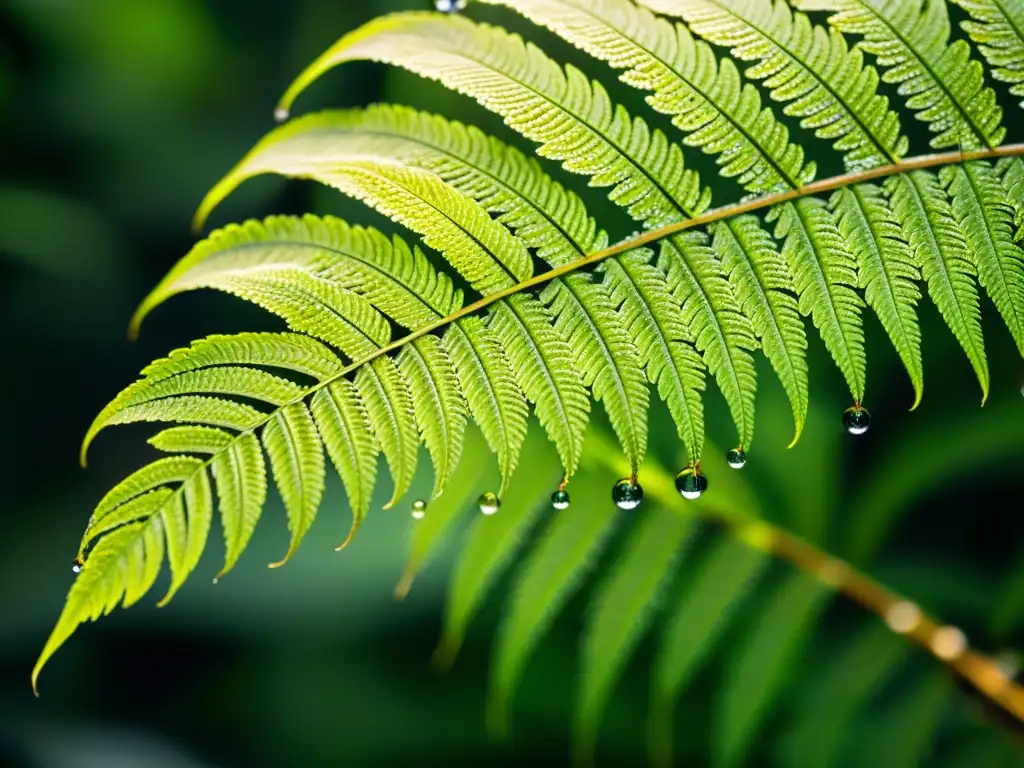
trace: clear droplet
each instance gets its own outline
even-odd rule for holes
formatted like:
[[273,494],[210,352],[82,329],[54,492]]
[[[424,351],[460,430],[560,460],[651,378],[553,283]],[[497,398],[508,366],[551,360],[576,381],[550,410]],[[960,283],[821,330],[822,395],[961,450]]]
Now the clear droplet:
[[570,498],[568,492],[563,489],[558,489],[551,495],[551,502],[554,509],[559,510],[564,510],[568,508],[570,504]]
[[290,117],[290,113],[288,109],[284,107],[277,107],[274,112],[274,117],[275,121],[279,123],[283,123],[287,121]]
[[728,451],[726,456],[728,467],[735,469],[741,469],[745,466],[747,459],[745,452],[742,448],[737,447]]
[[426,508],[426,503],[422,500],[417,500],[413,502],[411,510],[411,516],[415,519],[419,520],[425,518]]
[[690,500],[694,500],[700,497],[708,489],[708,482],[706,476],[697,469],[690,467],[681,471],[676,475],[675,482],[677,490],[683,498]]
[[861,435],[867,432],[870,426],[871,420],[871,416],[867,409],[859,405],[854,405],[844,411],[842,418],[843,424],[848,433],[852,435]]
[[84,564],[83,562],[76,558],[72,564],[72,569],[73,573],[78,574],[83,570]]
[[435,0],[435,7],[438,12],[453,14],[463,11],[467,6],[469,0]]
[[634,510],[639,507],[643,500],[644,494],[642,486],[637,482],[629,478],[623,478],[614,485],[612,491],[612,500],[618,508],[627,511]]
[[492,492],[486,492],[479,497],[478,503],[480,510],[483,514],[488,516],[493,515],[500,509],[501,502],[498,496]]

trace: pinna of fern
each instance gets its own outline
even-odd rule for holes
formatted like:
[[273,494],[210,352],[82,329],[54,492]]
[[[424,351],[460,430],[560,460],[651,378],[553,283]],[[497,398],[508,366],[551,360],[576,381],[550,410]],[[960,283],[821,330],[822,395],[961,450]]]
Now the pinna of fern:
[[[255,303],[284,320],[288,331],[208,337],[153,363],[100,413],[86,436],[81,455],[106,426],[144,421],[172,423],[149,442],[166,454],[124,480],[100,502],[89,521],[79,552],[80,571],[32,677],[80,623],[139,600],[154,584],[166,553],[171,572],[170,598],[200,560],[217,507],[226,543],[225,573],[243,552],[262,511],[272,478],[284,503],[292,538],[281,563],[292,555],[317,515],[329,461],[341,476],[354,514],[346,544],[368,512],[381,455],[394,481],[390,507],[409,489],[423,444],[435,470],[434,497],[442,493],[458,463],[468,419],[475,421],[498,461],[504,489],[522,451],[531,407],[556,450],[563,470],[560,495],[579,464],[593,400],[600,401],[630,470],[615,492],[621,508],[638,506],[651,388],[667,406],[689,459],[676,483],[686,497],[703,493],[703,395],[708,371],[724,396],[738,432],[732,463],[741,467],[754,435],[755,351],[764,352],[789,399],[798,439],[808,412],[806,317],[810,317],[849,387],[854,406],[845,416],[851,431],[867,429],[864,307],[876,313],[921,399],[923,370],[917,309],[923,284],[975,370],[985,399],[990,385],[981,330],[981,285],[1024,353],[1024,253],[1014,238],[1024,145],[1004,145],[1001,112],[966,41],[950,42],[946,5],[859,0],[813,3],[837,12],[827,30],[778,0],[701,0],[685,4],[624,0],[493,0],[522,13],[622,73],[682,134],[670,137],[613,103],[604,87],[513,34],[457,16],[409,11],[380,18],[345,36],[298,77],[278,109],[283,118],[305,86],[344,61],[371,60],[402,67],[473,98],[537,147],[537,154],[603,189],[645,232],[611,245],[578,195],[552,179],[538,161],[470,126],[389,104],[301,116],[272,131],[210,192],[197,214],[197,225],[243,180],[266,173],[317,180],[376,209],[419,238],[417,244],[332,218],[277,216],[217,230],[191,250],[141,304],[131,328],[172,295],[210,287]],[[909,144],[866,53],[931,130],[933,147],[963,146],[971,151],[906,159]],[[966,3],[991,65],[1012,71],[1024,45],[997,18],[1001,4]],[[809,151],[792,141],[781,114],[793,117],[840,153],[850,173],[817,182]],[[684,146],[712,155],[742,201],[712,209],[709,189],[684,162]]]

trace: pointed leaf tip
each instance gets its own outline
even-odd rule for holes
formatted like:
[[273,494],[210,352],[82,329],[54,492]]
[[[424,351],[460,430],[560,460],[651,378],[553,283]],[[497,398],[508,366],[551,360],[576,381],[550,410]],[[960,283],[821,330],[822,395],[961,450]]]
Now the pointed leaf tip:
[[333,549],[337,552],[346,549],[352,541],[360,525],[359,521],[354,521],[345,539]]

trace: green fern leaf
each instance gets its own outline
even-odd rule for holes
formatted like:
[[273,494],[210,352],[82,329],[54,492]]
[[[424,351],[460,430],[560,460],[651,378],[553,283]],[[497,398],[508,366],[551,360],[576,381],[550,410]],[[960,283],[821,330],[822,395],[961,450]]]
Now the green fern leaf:
[[459,390],[454,367],[439,338],[428,334],[403,348],[397,358],[397,366],[415,394],[412,401],[416,421],[435,468],[435,481],[432,497],[439,497],[460,458],[466,421],[466,405]]
[[1013,210],[1006,200],[1003,188],[992,167],[984,163],[973,162],[959,166],[944,168],[940,174],[940,179],[952,198],[952,209],[969,247],[969,253],[977,266],[979,281],[995,304],[1017,344],[1019,350],[1024,354],[1024,254],[1014,241],[1012,232]]
[[225,565],[215,578],[219,579],[232,568],[247,545],[260,516],[266,499],[267,487],[266,469],[258,439],[251,433],[246,433],[234,440],[226,450],[213,456],[210,466],[215,481],[225,542]]
[[674,572],[675,564],[694,528],[694,518],[660,506],[647,514],[635,525],[622,553],[592,598],[586,627],[581,638],[581,671],[577,713],[577,746],[588,755],[592,752],[600,719],[613,689],[636,645],[643,636],[652,617],[654,605]]
[[521,388],[529,400],[534,403],[540,422],[556,445],[567,477],[571,476],[577,467],[589,411],[589,399],[577,371],[573,368],[572,357],[568,345],[551,326],[551,317],[542,303],[524,294],[518,294],[497,305],[491,314],[489,327],[506,351]]
[[789,269],[768,233],[762,229],[755,216],[742,216],[726,220],[713,228],[713,249],[721,255],[723,267],[736,287],[742,313],[751,320],[764,352],[778,375],[789,399],[795,423],[795,431],[791,447],[799,438],[806,420],[808,405],[808,375],[806,359],[807,342]]
[[666,274],[670,284],[676,286],[675,298],[682,307],[681,322],[691,328],[697,349],[703,353],[706,365],[715,377],[728,403],[738,430],[740,446],[748,447],[752,441],[754,397],[756,386],[756,373],[753,360],[749,352],[757,347],[751,322],[740,310],[731,285],[723,276],[720,262],[709,246],[707,236],[700,232],[687,232],[662,243],[658,265]]
[[824,10],[836,12],[828,21],[839,32],[864,36],[857,46],[876,56],[880,67],[884,70],[883,81],[899,85],[898,91],[917,118],[927,123],[934,134],[930,143],[934,148],[996,146],[1002,142],[1006,129],[1001,125],[1002,109],[997,105],[994,91],[984,85],[984,71],[981,63],[970,58],[970,47],[965,40],[957,40],[950,44],[950,24],[945,0],[914,0],[793,0],[794,6],[807,10]]
[[376,480],[378,450],[367,414],[355,385],[347,379],[338,379],[316,393],[310,403],[310,409],[331,461],[341,478],[348,497],[353,519],[349,534],[338,549],[344,548],[351,540],[367,514]]
[[215,428],[196,426],[181,426],[165,429],[147,441],[160,451],[175,453],[198,453],[213,454],[227,448],[233,436],[229,433]]
[[435,663],[446,669],[452,664],[461,646],[468,625],[483,601],[536,522],[547,500],[547,489],[556,485],[561,477],[557,469],[557,455],[539,430],[529,430],[522,452],[522,463],[517,470],[516,479],[522,481],[513,483],[502,497],[501,514],[490,517],[479,516],[470,529],[449,583],[443,636],[434,655]]
[[735,766],[744,755],[750,742],[772,702],[786,681],[796,653],[824,607],[830,594],[822,584],[801,573],[792,573],[759,605],[752,627],[747,630],[743,644],[725,670],[725,679],[722,684],[714,747],[721,765]]
[[784,0],[690,0],[682,4],[666,0],[640,0],[641,4],[660,12],[684,18],[692,31],[717,45],[728,47],[735,58],[755,62],[745,73],[751,79],[764,80],[772,99],[785,103],[784,113],[801,118],[801,126],[814,130],[819,138],[834,140],[834,148],[843,152],[847,167],[852,170],[895,162],[906,152],[908,141],[900,132],[900,123],[885,97],[877,93],[878,78],[873,68],[865,67],[859,51],[849,49],[842,35],[813,26],[805,15],[791,11]]
[[610,198],[627,209],[632,217],[653,226],[678,218],[679,209],[695,214],[707,207],[707,192],[701,190],[696,174],[684,169],[682,152],[638,118],[631,118],[622,107],[613,107],[605,90],[571,66],[563,69],[535,46],[494,27],[477,25],[462,18],[420,13],[402,13],[380,18],[342,38],[299,76],[282,99],[279,109],[287,110],[296,97],[324,72],[347,61],[367,59],[400,66],[471,97],[504,118],[509,126],[540,145],[539,155],[562,162],[567,170],[592,176],[593,185],[612,188]]
[[582,578],[592,565],[617,520],[614,507],[607,497],[607,488],[594,482],[581,479],[577,498],[569,508],[559,513],[543,530],[517,576],[518,588],[512,596],[497,638],[492,668],[488,720],[492,729],[503,732],[507,730],[507,711],[510,700],[530,655],[560,609],[578,587]]
[[667,404],[692,464],[699,461],[703,450],[704,424],[701,394],[705,386],[703,361],[694,347],[690,329],[681,319],[676,302],[669,290],[664,273],[650,262],[650,250],[640,249],[608,263],[605,268],[613,301],[621,304],[624,324],[643,355],[643,360],[649,381],[657,386],[660,396]]
[[874,309],[908,372],[915,391],[915,398],[911,410],[919,405],[923,390],[923,376],[920,345],[920,331],[915,309],[920,293],[917,285],[920,275],[913,252],[903,239],[900,229],[879,187],[868,184],[859,184],[839,191],[832,197],[831,206],[836,213],[839,226],[859,261],[859,278],[868,305]]
[[969,13],[973,20],[961,23],[990,66],[992,76],[996,79],[1011,84],[1010,92],[1017,96],[1024,96],[1024,6],[1014,0],[952,0]]
[[758,91],[749,84],[744,86],[734,65],[728,59],[719,63],[707,45],[695,41],[684,26],[670,24],[623,0],[486,0],[509,7],[548,28],[591,55],[608,62],[613,68],[626,70],[621,79],[633,87],[654,92],[647,100],[655,110],[673,116],[673,123],[688,135],[685,143],[717,156],[723,177],[738,177],[738,181],[751,192],[768,192],[781,186],[798,187],[814,178],[815,163],[804,164],[802,148],[789,142],[788,131],[768,109],[762,109]]
[[444,336],[445,347],[451,359],[471,413],[498,459],[501,476],[499,495],[503,493],[509,479],[514,471],[527,430],[528,406],[517,382],[505,351],[493,332],[477,318],[469,317],[461,320],[450,328]]
[[665,625],[663,637],[653,669],[651,725],[651,754],[661,764],[672,764],[672,713],[673,703],[731,618],[733,609],[744,598],[768,563],[764,554],[731,537],[719,538],[703,556],[696,571],[686,576],[677,588],[678,599]]
[[1019,243],[1024,237],[1024,161],[1018,157],[1004,159],[997,164],[997,168],[1002,179],[1003,185],[1007,193],[1007,202],[1014,208],[1014,221],[1016,228],[1014,240]]
[[[84,553],[87,543],[102,530],[109,530],[121,523],[110,524],[107,517],[134,498],[167,484],[183,481],[204,464],[201,460],[191,457],[169,457],[155,461],[136,471],[112,489],[97,505],[87,525],[80,551]],[[101,523],[107,523],[101,527]]]
[[831,213],[823,202],[814,198],[804,198],[794,203],[781,206],[771,212],[776,221],[775,235],[784,241],[782,253],[790,268],[799,297],[799,309],[805,315],[809,315],[846,380],[854,400],[859,403],[864,399],[866,366],[861,315],[863,301],[854,289],[858,284],[856,260],[843,238]]
[[412,399],[407,385],[393,359],[382,357],[360,368],[354,379],[354,385],[360,396],[376,442],[384,456],[394,481],[394,488],[391,498],[383,507],[388,510],[407,491],[415,473],[418,461],[419,439]]
[[144,422],[178,422],[230,428],[240,432],[256,428],[263,420],[264,414],[251,406],[220,398],[201,396],[169,397],[124,408],[106,418],[103,426]]
[[325,487],[325,463],[323,446],[312,416],[304,403],[297,402],[280,409],[272,416],[262,431],[262,440],[280,494],[284,502],[292,537],[288,550],[283,559],[270,565],[275,568],[288,561],[294,553],[316,516]]
[[955,219],[944,191],[933,174],[919,171],[890,177],[884,187],[890,200],[892,212],[914,252],[928,286],[929,294],[965,352],[975,371],[982,389],[982,403],[987,399],[989,388],[989,373],[984,348],[978,294],[973,279],[977,272],[968,257],[967,242]]
[[[204,551],[212,523],[214,504],[209,474],[205,470],[195,473],[183,483],[182,491],[187,513],[185,547],[176,567],[173,549],[169,541],[168,546],[171,571],[171,585],[167,593],[157,606],[163,606],[169,602],[188,576],[198,564]],[[167,527],[170,532],[170,524],[166,523]],[[177,517],[177,509],[173,512]]]

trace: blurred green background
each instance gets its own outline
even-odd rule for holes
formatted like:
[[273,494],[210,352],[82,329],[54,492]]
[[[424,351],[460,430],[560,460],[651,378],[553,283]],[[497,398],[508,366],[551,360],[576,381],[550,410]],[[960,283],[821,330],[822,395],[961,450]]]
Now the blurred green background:
[[[206,333],[276,327],[269,316],[212,293],[183,296],[153,316],[136,344],[126,340],[126,324],[137,302],[194,241],[188,222],[203,194],[272,124],[272,106],[292,77],[341,34],[380,13],[417,5],[409,0],[0,0],[0,317],[4,331],[0,624],[0,766],[138,766],[508,764],[568,762],[579,637],[591,581],[575,596],[530,664],[514,709],[512,742],[493,740],[484,726],[489,654],[501,602],[485,606],[453,671],[441,676],[430,668],[456,543],[443,549],[403,603],[392,600],[413,523],[403,509],[372,515],[349,551],[331,551],[348,526],[348,511],[336,481],[300,554],[283,570],[266,571],[287,541],[283,513],[272,501],[241,564],[215,587],[208,580],[217,569],[216,538],[199,571],[168,608],[155,609],[156,597],[80,630],[43,673],[39,700],[31,695],[28,674],[72,580],[70,563],[87,516],[101,494],[139,464],[143,432],[125,428],[102,437],[85,472],[76,465],[79,441],[94,414],[151,359]],[[990,307],[984,309],[994,394],[983,410],[969,367],[931,304],[921,307],[928,391],[918,412],[907,414],[911,390],[875,320],[869,322],[871,433],[854,442],[839,427],[845,389],[819,341],[811,340],[813,414],[804,441],[787,453],[790,425],[780,388],[763,367],[757,444],[744,477],[767,517],[845,557],[963,630],[982,651],[1024,647],[1024,470],[1024,408],[1021,361]],[[930,657],[880,632],[877,620],[839,598],[801,615],[808,624],[782,644],[769,691],[753,676],[746,694],[763,704],[745,765],[816,766],[806,746],[830,728],[838,730],[840,765],[1024,765],[1017,728],[985,707]],[[685,765],[713,764],[717,699],[735,671],[734,649],[754,671],[770,619],[788,616],[778,590],[746,601],[677,706],[676,740]],[[445,113],[509,137],[496,119],[462,99],[402,73],[353,64],[324,79],[298,105],[301,110],[394,101]],[[658,643],[648,637],[627,670],[606,719],[598,756],[609,764],[636,764],[644,760],[649,668]],[[247,185],[217,212],[213,225],[272,213],[331,212],[391,230],[370,211],[307,184],[260,179]],[[854,708],[819,690],[829,671],[861,680],[881,673],[881,657],[847,658],[851,641],[875,632],[886,653],[886,678]],[[720,446],[733,439],[723,400],[708,391],[709,429]],[[581,189],[603,226],[619,237],[628,226],[593,190]],[[536,32],[532,36],[555,53],[610,83],[606,70]],[[679,455],[672,432],[661,429],[653,450],[670,468]],[[793,575],[778,563],[767,577],[770,591]],[[635,112],[644,108],[637,95],[612,88]],[[713,486],[725,463],[714,456],[706,464]],[[517,18],[473,10],[524,31]],[[709,161],[694,157],[708,184],[715,178]],[[728,184],[714,185],[718,203],[736,193]],[[612,555],[630,526],[626,519],[609,547]]]

